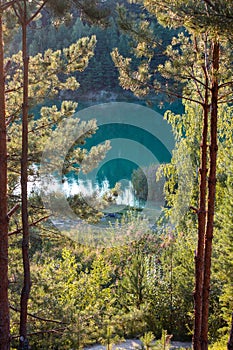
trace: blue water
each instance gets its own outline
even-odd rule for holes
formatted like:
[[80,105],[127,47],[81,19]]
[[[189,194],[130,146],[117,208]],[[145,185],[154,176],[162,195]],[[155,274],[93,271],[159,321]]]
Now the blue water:
[[[107,140],[118,139],[124,139],[134,141],[143,146],[156,158],[158,163],[169,163],[171,159],[171,150],[168,150],[166,146],[153,134],[142,128],[133,125],[114,123],[100,125],[96,133],[91,138],[87,139],[85,145],[81,146],[89,150],[93,147]],[[113,159],[104,161],[99,167],[94,180],[96,183],[101,184],[107,179],[111,188],[118,182],[123,179],[131,181],[133,171],[137,169],[139,166],[133,159],[126,159],[121,156],[121,151],[119,148],[119,154]],[[73,172],[68,175],[68,181],[73,182],[79,180],[79,176]],[[79,104],[78,110],[81,111],[93,105],[90,101],[86,103]],[[142,156],[140,162],[140,166],[145,166],[149,166],[148,160]],[[55,104],[59,107],[61,103],[58,101],[50,101],[45,104],[48,106]],[[164,113],[154,105],[153,109],[160,114]],[[145,101],[136,102],[145,107]],[[39,107],[34,113],[38,115],[39,113]],[[172,138],[171,132],[167,137]],[[129,101],[134,103],[136,101]]]
[[[123,139],[132,140],[137,142],[142,145],[152,153],[157,159],[159,163],[169,163],[171,159],[171,155],[169,151],[163,144],[160,140],[150,133],[143,129],[132,125],[124,124],[111,123],[100,126],[95,135],[92,136],[92,138],[87,140],[85,146],[88,150],[93,146],[97,145],[103,142],[107,139]],[[105,163],[98,171],[96,180],[100,183],[107,177],[111,188],[115,185],[115,183],[123,179],[131,180],[132,172],[138,168],[138,165],[134,162],[120,157],[120,156],[115,159],[111,160]],[[142,158],[141,163],[144,166],[148,166],[151,165],[147,163],[147,159],[143,160]]]

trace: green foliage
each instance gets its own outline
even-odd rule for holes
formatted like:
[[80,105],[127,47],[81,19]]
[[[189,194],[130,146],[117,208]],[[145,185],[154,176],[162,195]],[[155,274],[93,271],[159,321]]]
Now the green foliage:
[[[233,16],[229,4],[215,2],[211,5],[198,1],[169,1],[165,2],[143,1],[133,1],[141,7],[141,12],[131,15],[123,9],[119,9],[120,23],[123,31],[130,35],[133,43],[137,43],[139,48],[135,50],[135,57],[122,55],[118,47],[112,51],[112,58],[119,72],[119,78],[120,84],[124,89],[132,91],[135,95],[143,97],[150,94],[154,99],[154,94],[161,93],[166,94],[168,99],[181,98],[201,104],[204,100],[205,79],[204,68],[211,74],[212,61],[211,56],[211,40],[217,35],[221,36],[221,52],[219,72],[219,83],[222,89],[227,91],[221,95],[230,101],[231,92],[231,62],[230,58],[232,54],[230,47],[230,39],[227,43],[226,34],[226,28],[223,23],[225,17],[227,23]],[[157,25],[157,20],[164,26],[178,28],[173,38],[166,35],[164,42],[155,29],[160,33],[160,29]],[[159,62],[157,57],[158,52],[155,46],[159,49],[159,53],[164,58]],[[143,35],[144,26],[149,29],[149,35]],[[220,17],[218,22],[216,11],[219,7]],[[146,54],[146,47],[150,48],[150,54]],[[228,29],[230,34],[231,23]],[[213,17],[209,18],[212,13]]]
[[162,178],[160,181],[156,181],[156,174],[158,170],[159,166],[160,165],[153,164],[148,167],[143,167],[133,171],[132,178],[132,182],[135,193],[138,198],[143,200],[146,201],[146,200],[151,201],[158,203],[162,203],[164,199],[163,193],[164,181]]
[[[37,30],[29,37],[30,54],[30,107],[34,107],[46,97],[77,89],[79,75],[86,69],[82,79],[87,81],[82,90],[89,90],[92,75],[95,89],[103,88],[103,79],[110,90],[114,86],[111,74],[103,76],[103,66],[110,72],[113,66],[105,50],[121,44],[121,48],[112,54],[116,65],[120,70],[122,87],[131,89],[134,93],[142,95],[155,90],[175,79],[178,93],[185,82],[184,95],[191,100],[184,102],[185,110],[181,116],[167,111],[166,118],[172,126],[176,141],[171,164],[162,166],[161,171],[166,177],[165,190],[167,203],[166,214],[173,226],[158,227],[156,232],[149,231],[149,222],[132,212],[122,216],[121,220],[114,222],[109,230],[102,229],[102,244],[112,239],[112,248],[89,247],[86,232],[71,232],[70,235],[84,235],[85,245],[78,244],[64,237],[54,230],[49,223],[34,227],[33,223],[46,215],[38,193],[31,195],[29,212],[31,228],[31,241],[30,254],[33,286],[29,307],[29,333],[41,331],[30,340],[33,349],[61,349],[81,348],[85,345],[101,342],[109,347],[121,337],[141,336],[145,346],[149,348],[153,337],[162,335],[161,342],[157,342],[153,347],[166,350],[170,340],[168,333],[179,339],[188,339],[192,328],[192,290],[194,275],[193,267],[196,225],[196,215],[189,207],[197,208],[198,192],[199,147],[201,137],[201,101],[203,73],[199,68],[203,63],[202,49],[205,42],[200,24],[203,19],[200,11],[207,11],[201,2],[183,1],[161,2],[144,1],[147,8],[158,15],[159,22],[171,25],[171,18],[177,26],[184,25],[192,32],[194,24],[198,32],[197,51],[193,52],[194,36],[184,33],[171,40],[165,52],[161,48],[163,59],[159,60],[151,56],[158,51],[159,38],[155,34],[162,28],[146,19],[144,12],[141,16],[141,22],[134,22],[123,9],[119,10],[121,25],[126,33],[132,33],[134,42],[132,50],[136,55],[137,69],[132,61],[132,55],[126,47],[127,36],[119,35],[114,20],[111,28],[104,30],[90,27],[78,19],[68,24],[69,31],[64,24],[55,29],[50,25],[45,28],[43,15],[35,24],[42,27],[40,34],[47,38],[46,44]],[[210,336],[213,341],[228,332],[232,305],[232,250],[232,204],[233,189],[232,146],[232,107],[224,104],[219,109],[219,146],[215,241],[210,306]],[[10,171],[9,184],[10,206],[21,199],[16,191],[19,181],[19,166],[23,64],[20,53],[15,53],[6,61],[7,107],[9,166]],[[31,114],[29,124],[29,171],[31,176],[36,178],[38,169],[33,165],[39,161],[44,147],[52,133],[56,134],[58,124],[73,115],[77,107],[77,103],[65,101],[60,106],[42,107],[38,118]],[[80,146],[96,131],[96,124],[93,120],[83,124],[75,120],[82,132],[66,157],[63,169],[64,175],[71,170],[88,172],[103,158],[110,146],[108,142],[98,148],[92,148],[89,152]],[[23,275],[19,247],[21,243],[20,235],[12,235],[10,239],[10,297],[12,309],[12,335],[18,334],[18,317],[19,293]],[[100,213],[91,209],[78,195],[68,200],[81,218],[96,221],[101,217]],[[227,3],[224,12],[222,3],[213,2],[214,7],[208,10],[211,15],[205,24],[211,33],[218,13],[228,21],[231,11]],[[232,72],[226,68],[231,60],[227,41],[222,47],[224,54],[220,71],[223,84],[231,79]],[[134,175],[135,186],[145,195],[146,187],[142,173],[138,171]],[[169,10],[187,11],[187,17],[168,17],[164,10],[164,5],[170,5]],[[16,212],[9,229],[20,234],[19,217]],[[58,154],[65,145],[68,137],[65,130],[57,145]],[[193,23],[191,12],[194,8],[198,13],[197,23]],[[198,80],[195,84],[188,82],[194,72]],[[77,43],[63,50],[64,43],[73,42],[78,39]],[[231,93],[230,88],[224,87],[222,97]],[[80,39],[83,34],[90,36],[96,32],[99,44],[94,36]],[[151,77],[151,71],[159,63],[155,76]],[[91,58],[94,65],[86,68]],[[92,232],[93,247],[96,238]],[[222,28],[222,21],[215,29]],[[96,47],[96,57],[92,56]],[[55,199],[59,203],[59,193]],[[166,52],[167,60],[163,61]]]
[[184,26],[191,31],[202,32],[206,31],[214,33],[229,35],[227,27],[226,29],[226,22],[231,27],[232,8],[230,3],[226,3],[225,1],[210,1],[212,3],[200,1],[186,1],[180,0],[172,1],[157,1],[156,4],[150,0],[143,1],[145,7],[158,18],[161,23],[166,26]]
[[146,268],[145,264],[144,259],[137,251],[136,254],[131,260],[129,268],[125,270],[125,276],[121,283],[122,292],[126,294],[125,300],[127,307],[134,304],[139,310],[142,303],[143,305],[145,292],[147,276],[146,275]]
[[[231,131],[232,115],[232,108],[226,105],[219,107],[220,114],[219,123],[219,154],[217,174],[217,196],[215,230],[215,246],[213,254],[213,270],[211,290],[209,328],[211,341],[215,341],[220,336],[229,332],[232,306],[232,284],[231,275],[232,268],[231,264],[232,258],[232,222],[231,218],[232,206],[232,153],[231,149],[232,135]],[[166,213],[177,227],[178,231],[183,231],[183,234],[190,239],[190,259],[192,256],[192,247],[195,247],[195,238],[193,234],[196,229],[196,215],[190,210],[190,206],[197,207],[197,202],[198,198],[197,193],[198,179],[197,177],[199,165],[198,157],[200,138],[200,122],[196,115],[197,110],[192,103],[185,102],[185,115],[175,115],[169,112],[167,114],[168,121],[171,123],[176,140],[176,144],[171,163],[170,165],[162,166],[161,170],[167,179],[165,186],[166,199],[171,208],[166,209]],[[183,271],[179,263],[176,268],[184,277],[192,263],[191,258]],[[184,286],[183,293],[188,289],[188,285]],[[186,253],[187,249],[182,245],[182,248]],[[189,270],[190,276],[194,273]],[[179,253],[176,247],[175,252]],[[189,285],[193,285],[190,280]],[[183,254],[180,250],[179,254]]]
[[150,350],[148,349],[152,348],[152,343],[154,340],[154,336],[153,332],[147,332],[141,337],[140,338],[141,343],[142,342],[143,346],[146,350]]
[[[32,26],[28,30],[28,40],[29,54],[33,56],[40,52],[43,54],[47,49],[58,50],[68,46],[83,37],[88,37],[94,35],[97,37],[97,43],[95,51],[95,56],[91,61],[84,73],[75,75],[81,85],[79,91],[72,93],[72,98],[86,98],[87,94],[93,99],[99,99],[101,91],[105,91],[104,98],[110,99],[114,99],[118,96],[123,97],[134,98],[130,95],[125,93],[119,88],[117,71],[111,58],[110,53],[116,46],[123,56],[132,57],[134,53],[138,55],[138,59],[150,57],[154,51],[153,62],[163,63],[165,57],[161,50],[160,45],[156,48],[152,38],[156,37],[159,44],[164,36],[171,38],[175,31],[165,29],[156,22],[148,20],[148,13],[142,23],[138,24],[134,17],[131,21],[129,14],[120,6],[118,19],[114,11],[114,8],[116,4],[109,0],[99,6],[105,8],[112,9],[110,18],[107,13],[103,17],[103,23],[107,19],[108,25],[104,30],[100,27],[95,25],[90,25],[90,20],[86,21],[85,15],[83,10],[84,17],[79,18],[80,8],[84,5],[90,8],[90,2],[76,2],[73,7],[74,1],[67,3],[62,1],[61,7],[62,11],[59,11],[61,16],[65,6],[66,8],[65,14],[62,19],[55,16],[56,18],[50,16],[47,11],[42,11],[41,16],[34,21]],[[21,34],[19,30],[13,38],[7,47],[7,52],[9,56],[21,50],[20,41]],[[119,33],[119,25],[123,30],[123,25],[125,18],[136,27],[131,32],[135,39],[132,49],[129,38],[129,33],[126,29]],[[141,73],[143,76],[145,68],[142,63],[141,68]],[[135,42],[140,31],[140,43]],[[119,1],[127,7],[129,6],[126,1]],[[54,8],[54,1],[49,1],[47,5],[52,4]],[[151,40],[149,44],[145,44],[145,39]],[[91,2],[92,7],[95,8],[96,4]],[[68,14],[69,20],[65,20]],[[58,4],[58,10],[60,5]]]
[[[35,181],[38,176],[38,168],[35,164],[40,164],[41,155],[51,136],[57,139],[56,150],[50,159],[51,163],[51,172],[53,168],[52,164],[54,159],[58,160],[67,146],[71,130],[78,127],[79,133],[76,137],[75,141],[65,158],[65,161],[61,158],[64,176],[71,171],[79,172],[81,170],[86,173],[98,165],[98,162],[105,157],[106,152],[110,149],[110,143],[107,141],[103,144],[92,148],[88,151],[82,147],[85,143],[85,139],[92,136],[97,129],[96,121],[92,120],[85,122],[72,118],[77,109],[77,103],[69,101],[63,101],[59,108],[54,105],[51,107],[42,107],[39,116],[34,116],[33,109],[29,117],[29,122],[28,126],[29,132],[29,173],[30,179]],[[78,40],[76,44],[72,44],[70,47],[55,51],[48,49],[43,55],[40,53],[29,58],[29,99],[31,108],[44,101],[45,98],[52,97],[60,92],[67,90],[75,90],[80,86],[73,74],[78,71],[82,72],[87,66],[90,59],[93,55],[96,40],[93,35],[91,38],[83,38]],[[18,200],[17,189],[19,185],[19,162],[21,142],[21,109],[23,66],[21,53],[13,55],[10,59],[10,68],[6,77],[6,89],[8,90],[7,107],[8,136],[9,168],[9,193],[14,200]],[[73,197],[72,203],[80,217],[88,217],[88,211],[90,208],[85,212],[84,207],[80,209],[83,203],[75,201]],[[100,212],[91,210],[94,221],[98,220],[101,216]],[[29,209],[32,213],[31,222],[37,221],[38,217],[36,212]],[[66,128],[61,132],[58,126],[66,119]],[[35,205],[31,197],[30,202]],[[56,195],[54,199],[56,202]]]
[[225,106],[221,112],[222,117],[220,121],[220,131],[219,136],[221,140],[219,151],[218,176],[217,191],[217,207],[218,209],[216,213],[216,229],[214,257],[213,258],[215,278],[219,281],[219,296],[218,305],[220,308],[220,313],[219,317],[223,319],[222,326],[218,331],[221,336],[229,332],[231,320],[231,314],[233,305],[232,292],[232,273],[233,269],[232,260],[233,259],[232,254],[233,249],[232,244],[233,230],[232,211],[233,179],[232,156],[232,147],[230,146],[232,141],[232,134],[230,130],[232,122],[232,107]]
[[170,164],[161,165],[159,171],[158,176],[163,175],[166,179],[164,190],[168,208],[164,211],[170,218],[173,224],[181,227],[192,222],[195,226],[196,218],[190,210],[191,206],[195,208],[198,206],[198,170],[200,165],[199,154],[200,154],[199,147],[201,140],[200,118],[199,117],[198,110],[201,116],[201,110],[193,102],[185,102],[185,113],[182,115],[176,115],[169,111],[165,115],[165,117],[171,125],[176,141],[175,147],[173,153],[172,159]]
[[[185,333],[185,325],[188,321],[188,314],[192,309],[192,294],[189,287],[192,274],[190,270],[191,248],[191,243],[188,237],[175,240],[170,238],[165,234],[154,234],[150,232],[143,236],[143,230],[140,238],[130,243],[128,239],[117,246],[110,248],[92,248],[87,245],[80,245],[57,233],[48,235],[51,228],[48,224],[44,226],[45,235],[41,229],[33,229],[30,252],[33,283],[30,304],[30,313],[45,319],[53,320],[61,323],[46,322],[39,319],[29,318],[29,332],[40,330],[48,331],[52,329],[61,329],[54,333],[45,333],[31,338],[31,346],[36,349],[45,347],[49,349],[56,347],[60,349],[80,348],[85,345],[100,342],[109,346],[124,337],[133,337],[151,330],[159,338],[163,328],[171,326],[171,314],[173,314],[172,329],[177,336],[182,337]],[[11,267],[10,278],[17,278],[16,282],[11,284],[13,306],[17,307],[18,302],[16,296],[22,279],[22,268],[15,258],[20,254],[16,238],[11,241],[11,252],[14,263]],[[138,230],[138,221],[134,215],[129,223],[127,230]],[[17,321],[12,331],[17,334]],[[13,312],[12,319],[17,320],[17,314]],[[173,276],[171,280],[171,266],[173,270]],[[171,309],[171,292],[173,297]]]
[[161,339],[155,343],[154,349],[164,350],[168,350],[170,347],[170,343],[172,336],[173,335],[169,335],[166,330],[162,330],[162,332]]
[[[95,54],[86,70],[80,75],[77,71],[75,75],[81,85],[79,91],[72,92],[72,98],[74,99],[86,97],[87,94],[94,95],[89,98],[95,98],[95,94],[100,94],[101,90],[107,91],[107,98],[114,97],[114,93],[120,93],[119,86],[117,82],[117,73],[110,56],[111,49],[117,45],[121,48],[122,52],[129,52],[128,44],[128,40],[126,36],[119,33],[116,23],[115,17],[109,17],[110,4],[108,0],[108,4],[100,4],[104,9],[103,23],[107,20],[108,26],[104,29],[97,25],[98,19],[94,20],[94,25],[87,21],[83,10],[84,17],[80,18],[79,11],[73,6],[69,13],[72,18],[68,21],[64,21],[60,19],[56,20],[45,11],[43,11],[40,18],[33,22],[33,27],[28,29],[28,40],[29,54],[33,56],[39,53],[44,53],[47,49],[59,50],[72,44],[83,37],[96,36],[97,42],[95,50]],[[20,31],[14,37],[10,44],[7,48],[10,56],[21,49],[20,44]],[[95,7],[94,2],[82,2],[78,1],[75,6]],[[67,6],[67,2],[62,2],[62,6]],[[107,5],[108,9],[107,13],[105,10]],[[115,4],[112,4],[113,11]]]
[[143,349],[148,350],[152,349],[157,350],[169,350],[170,346],[170,341],[172,337],[172,335],[168,335],[167,331],[166,330],[162,330],[162,332],[161,339],[156,341],[153,339],[155,338],[153,332],[146,332],[140,339],[142,343],[143,347]]
[[[36,350],[45,346],[52,349],[55,345],[63,344],[61,349],[67,349],[71,346],[80,347],[81,344],[96,341],[101,337],[103,323],[107,318],[111,309],[112,300],[110,282],[111,280],[110,275],[111,269],[109,265],[105,263],[101,257],[97,258],[92,264],[90,269],[84,269],[83,265],[77,263],[76,258],[72,252],[66,248],[64,248],[60,257],[47,258],[42,265],[38,262],[34,277],[40,282],[37,288],[32,288],[31,301],[31,306],[35,312],[40,312],[40,315],[49,318],[60,320],[65,328],[60,336],[51,338],[51,335],[46,336],[46,334],[34,344]],[[35,329],[33,323],[29,326]],[[48,323],[45,328],[48,329],[49,325]]]
[[221,350],[226,349],[226,345],[228,340],[228,334],[226,337],[226,335],[222,337],[220,338],[222,339],[220,339],[214,343],[210,345],[210,350]]
[[[232,284],[231,275],[232,268],[231,264],[232,258],[232,222],[231,218],[232,206],[232,153],[231,149],[232,135],[231,131],[232,115],[232,108],[226,105],[219,107],[220,114],[219,123],[219,154],[217,174],[217,194],[215,230],[215,246],[213,254],[213,266],[211,290],[209,328],[211,341],[216,341],[217,338],[229,331],[232,306]],[[188,276],[193,276],[193,271],[189,269],[192,264],[192,250],[195,246],[195,237],[193,233],[196,231],[196,216],[189,207],[197,208],[198,202],[198,197],[197,193],[199,161],[198,162],[199,144],[201,139],[200,122],[197,112],[198,110],[193,103],[185,102],[185,115],[175,115],[169,112],[167,113],[166,117],[171,124],[177,141],[173,154],[171,164],[162,166],[161,170],[167,179],[165,186],[165,190],[167,202],[170,207],[166,209],[165,213],[172,221],[176,225],[178,232],[183,232],[180,237],[189,237],[189,244],[190,258],[184,266],[184,270],[178,263],[175,268],[180,276],[185,276],[189,270]],[[178,247],[175,250],[175,255],[179,253],[178,262],[183,254]],[[180,293],[186,293],[188,286],[185,282]],[[188,246],[184,247],[184,241],[181,246],[186,254]],[[188,283],[190,286],[193,283],[191,278]]]

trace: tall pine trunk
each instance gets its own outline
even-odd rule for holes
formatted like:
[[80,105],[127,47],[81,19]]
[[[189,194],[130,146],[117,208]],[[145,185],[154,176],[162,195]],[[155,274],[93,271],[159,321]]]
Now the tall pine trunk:
[[[205,100],[203,106],[203,127],[202,131],[201,154],[200,181],[199,190],[200,195],[199,199],[198,218],[198,241],[197,250],[195,258],[195,280],[194,303],[194,325],[193,346],[194,350],[201,350],[201,336],[202,314],[202,290],[204,275],[204,243],[205,239],[206,219],[206,203],[207,181],[207,156],[208,150],[207,146],[208,128],[208,117],[209,109],[208,102],[209,96],[208,87],[209,83],[207,74],[206,74],[205,85]],[[204,66],[204,71],[206,73],[206,69]]]
[[[5,84],[4,61],[3,29],[2,26],[2,14],[0,14],[0,350],[8,350],[10,347],[10,321],[9,314],[8,291],[8,227],[7,204],[7,144],[6,123],[5,116],[6,118],[5,103]],[[0,6],[3,4],[0,0]]]
[[209,304],[210,283],[211,269],[212,243],[213,238],[215,205],[216,183],[217,154],[218,149],[217,138],[218,116],[218,96],[219,86],[218,79],[219,63],[220,47],[218,41],[214,41],[212,50],[213,54],[212,73],[211,105],[211,112],[210,135],[210,167],[208,183],[208,207],[207,222],[205,240],[205,249],[204,270],[203,293],[202,318],[202,322],[201,345],[202,350],[208,350],[208,326]]
[[28,140],[28,83],[29,85],[28,77],[29,59],[27,51],[27,7],[26,0],[24,0],[24,14],[22,20],[22,43],[23,65],[24,69],[23,78],[23,94],[22,117],[22,145],[21,168],[21,184],[22,206],[22,226],[23,230],[22,251],[24,275],[24,279],[23,286],[21,294],[20,307],[20,349],[28,349],[29,345],[27,337],[27,325],[28,303],[29,298],[30,294],[31,282],[30,273],[29,250],[29,235],[28,212]]

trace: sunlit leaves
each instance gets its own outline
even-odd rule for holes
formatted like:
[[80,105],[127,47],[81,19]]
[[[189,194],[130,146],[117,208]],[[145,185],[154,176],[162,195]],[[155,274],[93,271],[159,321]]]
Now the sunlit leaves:
[[156,15],[163,25],[168,26],[183,26],[183,25],[191,31],[195,31],[201,33],[206,30],[214,35],[217,33],[220,34],[226,34],[232,25],[232,1],[211,1],[211,2],[187,0],[162,1],[147,0],[143,1],[144,5],[148,10]]
[[137,71],[131,71],[131,59],[129,58],[125,58],[119,54],[118,50],[116,48],[111,54],[114,62],[119,71],[120,74],[119,79],[120,83],[123,88],[128,90],[129,89],[137,96],[144,96],[148,94],[149,92],[149,88],[146,83],[150,77],[150,75],[148,69],[148,65],[145,61],[139,66]]
[[[49,48],[43,55],[40,53],[29,58],[29,99],[32,107],[47,98],[53,97],[61,90],[76,90],[79,86],[79,84],[74,76],[70,75],[77,71],[82,71],[87,67],[89,60],[93,55],[96,42],[95,37],[85,38],[78,40],[76,44],[72,44],[68,49],[53,51]],[[19,106],[22,98],[22,91],[23,65],[21,56],[21,52],[10,57],[10,69],[7,78],[7,83],[6,90],[8,91],[7,98],[7,116],[15,115],[16,111],[16,101]]]

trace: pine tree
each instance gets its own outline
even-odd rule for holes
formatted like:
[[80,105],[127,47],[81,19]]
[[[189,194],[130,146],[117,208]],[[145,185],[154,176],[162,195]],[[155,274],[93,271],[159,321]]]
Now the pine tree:
[[0,19],[0,350],[9,350],[9,340],[10,326],[9,315],[8,292],[8,231],[7,202],[7,145],[6,122],[5,99],[5,82],[4,59],[3,30],[2,9],[3,3],[1,0],[0,4],[1,8]]
[[[137,70],[133,71],[131,67],[131,59],[123,58],[116,49],[112,55],[115,63],[120,73],[120,83],[126,89],[130,89],[138,95],[144,96],[152,91],[158,91],[166,93],[170,96],[181,97],[186,100],[191,101],[202,107],[202,134],[199,190],[199,205],[196,211],[198,215],[198,244],[195,261],[196,271],[195,294],[194,293],[195,307],[194,337],[193,339],[194,349],[207,349],[208,343],[208,309],[210,284],[211,262],[215,204],[217,155],[218,104],[224,102],[230,102],[232,98],[232,79],[230,78],[229,47],[225,40],[232,27],[232,10],[230,2],[203,1],[173,1],[157,2],[147,0],[135,2],[143,4],[148,11],[157,17],[161,24],[173,27],[179,27],[184,26],[188,33],[179,35],[178,39],[174,39],[165,52],[169,58],[165,64],[153,69],[153,51],[156,41],[150,22],[146,19],[137,26],[123,14],[123,26],[137,39],[136,56],[142,60]],[[178,88],[174,90],[174,84],[169,85],[169,81],[179,81]],[[164,79],[159,81],[152,72],[160,73]],[[210,136],[210,147],[208,152],[208,132]],[[208,170],[208,153],[210,158],[209,171]]]
[[[8,264],[8,220],[20,206],[18,202],[7,215],[7,206],[6,187],[7,183],[6,156],[6,125],[10,136],[11,131],[19,138],[14,140],[13,133],[9,149],[17,152],[9,155],[9,168],[15,160],[15,156],[21,155],[21,164],[22,224],[22,228],[16,228],[15,233],[23,232],[22,248],[24,268],[24,285],[21,297],[20,344],[20,348],[28,349],[27,328],[27,312],[30,289],[29,237],[29,219],[28,184],[29,150],[32,146],[29,139],[29,133],[38,129],[38,122],[34,124],[34,130],[29,130],[29,108],[48,96],[52,96],[57,93],[60,88],[76,89],[79,85],[75,78],[71,76],[75,70],[83,71],[88,64],[89,58],[93,56],[93,51],[95,44],[95,38],[86,38],[66,49],[54,53],[49,49],[42,59],[41,53],[32,59],[28,57],[27,40],[27,28],[30,23],[35,20],[45,4],[52,6],[52,2],[42,1],[36,4],[25,1],[12,1],[1,5],[2,13],[7,10],[6,17],[17,19],[22,29],[22,52],[14,55],[4,63],[3,42],[3,31],[1,26],[1,48],[0,52],[1,62],[1,73],[0,78],[2,90],[1,99],[1,131],[2,153],[0,171],[2,181],[1,202],[2,208],[1,212],[2,252],[1,257],[3,257],[1,273],[1,280],[2,306],[0,311],[1,327],[0,331],[1,335],[0,342],[2,349],[9,349],[9,310],[7,294],[8,284],[7,270]],[[18,163],[16,159],[16,164],[8,174],[8,179],[12,178],[14,183],[20,179],[17,175]],[[61,113],[63,117],[70,114],[74,107],[63,103],[63,109],[69,108]],[[58,121],[56,112],[53,121],[49,126]],[[110,146],[106,145],[102,150],[103,154]],[[20,139],[22,143],[22,149],[17,145]],[[43,146],[38,141],[37,150]],[[22,104],[22,122],[20,122],[21,114],[21,102]],[[7,94],[7,104],[5,108],[5,98]],[[66,80],[63,79],[66,74],[68,76]],[[9,192],[14,191],[10,188]]]

